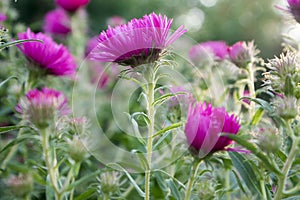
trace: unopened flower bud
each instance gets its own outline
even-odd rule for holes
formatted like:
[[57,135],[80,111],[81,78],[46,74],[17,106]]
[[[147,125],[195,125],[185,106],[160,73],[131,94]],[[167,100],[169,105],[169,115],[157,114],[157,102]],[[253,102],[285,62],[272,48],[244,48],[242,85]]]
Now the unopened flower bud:
[[117,191],[118,191],[119,187],[119,182],[120,176],[118,172],[113,171],[111,172],[106,172],[102,173],[98,179],[100,183],[101,191],[106,194],[113,193]]
[[202,179],[201,181],[197,182],[196,186],[198,195],[198,199],[203,199],[210,200],[215,199],[216,195],[215,187],[214,189],[215,183],[213,181],[214,179],[210,177],[210,179]]
[[271,74],[274,74],[279,77],[284,79],[288,74],[293,75],[296,71],[298,64],[299,66],[298,59],[298,58],[296,54],[292,52],[288,52],[285,54],[281,54],[279,58],[277,57],[276,57],[273,59],[269,60],[269,62],[267,65],[268,69],[269,67],[273,73]]
[[55,124],[56,119],[61,116],[69,113],[67,102],[68,102],[67,98],[59,91],[58,91],[44,87],[41,91],[37,89],[30,90],[27,94],[25,98],[21,99],[20,104],[15,108],[19,113],[23,114],[26,119],[38,128],[41,129],[47,128],[49,126]]
[[243,41],[240,41],[236,43],[228,49],[230,60],[237,66],[241,68],[245,68],[249,63],[253,61],[256,54],[258,53],[257,50],[256,50],[253,42],[247,43]]
[[85,138],[81,139],[76,135],[77,136],[73,136],[73,139],[67,141],[68,143],[69,154],[72,159],[76,162],[80,162],[87,158],[89,154],[88,153],[86,147],[84,146],[88,144],[86,144],[86,140]]
[[256,135],[257,135],[258,145],[260,149],[268,153],[276,153],[280,148],[282,144],[282,138],[278,131],[278,130],[276,127],[268,126],[267,127],[259,128]]
[[279,114],[279,116],[286,120],[292,119],[296,117],[298,113],[297,99],[294,97],[286,97],[284,96],[283,98],[279,97],[274,101],[274,104],[278,114]]
[[81,135],[85,133],[86,133],[87,129],[88,129],[89,123],[87,119],[88,118],[82,117],[80,118],[73,118],[69,120],[69,122],[70,130],[71,134],[76,134]]
[[33,179],[31,175],[32,174],[19,174],[18,176],[14,175],[12,175],[5,181],[8,188],[11,190],[12,194],[18,197],[24,197],[31,193],[33,189]]

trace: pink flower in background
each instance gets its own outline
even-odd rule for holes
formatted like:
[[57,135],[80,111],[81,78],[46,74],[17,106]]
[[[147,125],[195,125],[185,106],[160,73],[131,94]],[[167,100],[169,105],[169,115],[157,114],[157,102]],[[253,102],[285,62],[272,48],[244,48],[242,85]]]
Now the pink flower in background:
[[57,5],[70,12],[74,12],[81,7],[82,7],[88,4],[90,0],[55,0],[55,2]]
[[127,23],[113,28],[109,26],[108,30],[102,32],[99,36],[99,43],[97,46],[97,50],[92,52],[92,58],[102,62],[115,62],[122,65],[134,67],[143,64],[149,63],[158,60],[163,49],[164,49],[174,42],[182,35],[186,32],[183,26],[179,27],[170,37],[170,28],[172,23],[172,19],[168,19],[166,16],[158,15],[154,13],[145,16],[140,19],[133,19]]
[[70,111],[68,105],[68,99],[64,96],[62,92],[52,89],[44,87],[41,91],[37,89],[33,89],[28,92],[24,98],[22,98],[16,109],[19,113],[23,114],[30,122],[39,128],[43,128],[47,127],[50,123],[54,123],[56,118],[60,116],[69,114]]
[[119,71],[116,65],[112,64],[108,69],[105,69],[105,63],[97,61],[91,60],[89,55],[98,44],[98,37],[96,36],[88,40],[87,44],[86,45],[85,54],[88,60],[87,59],[87,64],[90,70],[91,74],[91,82],[95,84],[97,84],[98,88],[102,89],[106,87],[109,83],[117,78]]
[[4,13],[0,13],[0,23],[6,20],[7,18],[7,17]]
[[55,35],[66,35],[71,32],[71,21],[68,15],[63,9],[58,8],[54,10],[47,13],[45,17],[44,22],[43,28],[44,32],[49,33]]
[[206,57],[212,57],[212,60],[224,60],[228,54],[227,50],[228,48],[226,42],[222,41],[208,41],[196,45],[191,48],[189,54],[190,57],[194,64],[199,64],[203,61],[209,59]]
[[213,108],[211,104],[202,103],[197,103],[195,104],[190,104],[188,112],[188,117],[187,122],[185,128],[185,134],[187,138],[188,143],[190,146],[191,151],[201,158],[207,155],[207,154],[222,150],[226,150],[225,147],[229,145],[233,141],[225,136],[220,136],[220,133],[224,133],[237,134],[239,130],[240,126],[237,118],[233,115],[229,115],[225,110],[225,108]]
[[95,49],[98,44],[98,36],[95,36],[91,38],[87,41],[85,51],[85,56],[87,57],[93,50],[94,49]]
[[296,21],[300,23],[300,0],[287,0],[287,2],[289,5],[289,9],[291,13],[294,17]]
[[255,49],[254,41],[247,43],[244,41],[238,41],[240,42],[236,42],[235,44],[228,48],[228,51],[229,57],[232,63],[233,63],[237,66],[243,68],[245,67],[254,59],[255,55],[259,53],[259,51]]
[[43,42],[26,42],[18,45],[18,47],[23,53],[27,58],[30,61],[37,65],[42,69],[46,71],[46,73],[58,76],[71,76],[75,74],[77,66],[75,60],[72,56],[68,50],[64,45],[55,43],[50,37],[42,33],[34,33],[28,28],[26,32],[18,33],[18,39],[37,39]]
[[119,26],[126,23],[126,20],[123,18],[119,16],[114,16],[110,18],[109,18],[107,22],[108,25],[112,27]]

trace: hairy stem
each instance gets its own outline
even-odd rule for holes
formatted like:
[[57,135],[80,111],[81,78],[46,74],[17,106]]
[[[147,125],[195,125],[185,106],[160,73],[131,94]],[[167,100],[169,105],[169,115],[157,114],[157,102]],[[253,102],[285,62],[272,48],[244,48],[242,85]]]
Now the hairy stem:
[[294,159],[297,153],[298,147],[297,149],[299,142],[299,138],[294,138],[293,141],[292,147],[290,151],[287,159],[282,170],[282,177],[281,175],[278,179],[278,186],[276,190],[276,194],[275,195],[274,200],[281,200],[284,192],[285,188],[284,188],[288,174],[288,173],[290,169]]
[[[248,65],[248,83],[249,93],[251,98],[255,98],[256,97],[255,88],[255,84],[254,86],[255,80],[255,70],[253,69],[254,67],[252,63],[251,63],[249,64]],[[255,105],[255,103],[251,101],[250,104],[249,112],[250,116],[250,118],[253,117],[254,113]]]
[[61,200],[63,195],[60,192],[58,184],[58,171],[55,165],[56,165],[56,155],[50,155],[52,154],[51,147],[49,143],[50,137],[49,138],[49,133],[47,129],[43,129],[42,131],[41,129],[41,140],[43,151],[45,158],[46,167],[47,167],[49,175],[51,185],[54,190],[55,194],[55,199],[57,200]]
[[190,200],[192,189],[197,175],[198,169],[201,163],[201,161],[195,159],[192,167],[190,177],[186,188],[186,192],[184,200]]
[[150,79],[148,84],[147,99],[147,109],[149,121],[148,133],[147,148],[147,155],[148,169],[146,169],[145,176],[145,200],[150,200],[150,186],[151,170],[152,150],[153,142],[154,126],[155,109],[153,105],[154,99],[154,91],[156,83],[155,84],[154,78],[154,74],[152,74],[153,71],[148,70],[149,75]]

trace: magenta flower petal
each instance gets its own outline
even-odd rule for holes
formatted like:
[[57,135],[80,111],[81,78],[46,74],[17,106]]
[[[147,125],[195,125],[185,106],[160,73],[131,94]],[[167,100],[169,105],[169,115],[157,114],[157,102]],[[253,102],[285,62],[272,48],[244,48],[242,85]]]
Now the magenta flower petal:
[[[208,41],[196,45],[191,48],[189,54],[190,57],[192,61],[196,64],[198,64],[205,58],[203,57],[211,56],[215,60],[224,60],[228,54],[227,50],[228,48],[226,42],[222,41]],[[202,58],[204,58],[203,59],[199,59]]]
[[196,152],[197,156],[204,157],[210,153],[222,150],[232,142],[232,140],[224,136],[220,136],[220,133],[226,133],[237,134],[239,130],[240,126],[237,118],[233,115],[229,115],[225,110],[225,108],[213,108],[211,104],[202,103],[196,103],[195,105],[191,104],[189,108],[187,122],[185,128],[185,133],[188,143],[193,151]]
[[7,18],[7,17],[4,13],[0,13],[0,22],[2,22],[6,20]]
[[88,4],[90,0],[55,0],[55,3],[59,6],[68,11],[73,12],[74,12],[81,7],[82,7]]
[[27,58],[29,61],[33,62],[48,73],[53,75],[60,76],[72,76],[76,71],[77,66],[75,60],[65,46],[61,44],[56,44],[49,36],[42,34],[44,33],[39,33],[35,34],[28,28],[27,31],[22,33],[19,33],[18,36],[19,39],[37,39],[43,42],[26,42],[17,46]]
[[170,28],[172,23],[172,19],[168,19],[166,16],[158,15],[154,13],[149,15],[145,15],[142,19],[133,19],[126,24],[121,25],[114,28],[110,27],[99,35],[99,43],[97,47],[97,50],[92,52],[92,58],[102,62],[115,62],[122,65],[135,67],[136,66],[158,60],[160,53],[182,35],[187,31],[182,26],[170,36]]
[[58,8],[59,9],[56,9],[47,13],[45,17],[44,22],[43,28],[44,32],[52,34],[65,35],[66,35],[71,32],[71,21],[67,13],[62,9]]
[[16,106],[16,110],[20,113],[24,115],[32,124],[39,128],[43,128],[47,127],[50,123],[55,123],[55,119],[58,117],[69,114],[70,110],[68,106],[68,99],[64,96],[62,92],[58,91],[48,88],[44,87],[41,91],[37,89],[33,89],[28,92],[25,97],[21,99],[20,103]]

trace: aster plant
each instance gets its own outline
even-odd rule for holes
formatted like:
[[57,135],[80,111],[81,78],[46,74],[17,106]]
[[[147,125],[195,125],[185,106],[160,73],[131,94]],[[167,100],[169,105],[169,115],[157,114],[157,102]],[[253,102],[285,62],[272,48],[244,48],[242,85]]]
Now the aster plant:
[[[145,192],[144,196],[146,200],[150,199],[150,184],[152,166],[151,166],[153,146],[153,140],[155,132],[155,119],[157,99],[155,99],[155,91],[157,82],[159,78],[158,72],[161,65],[163,56],[169,46],[174,42],[182,35],[186,32],[183,26],[179,27],[174,33],[170,35],[170,30],[172,23],[172,19],[169,19],[165,16],[158,14],[152,13],[140,19],[133,19],[127,23],[113,28],[109,26],[107,30],[100,33],[98,40],[99,42],[96,47],[91,53],[91,58],[103,62],[113,62],[122,65],[131,67],[133,72],[141,73],[145,83],[140,83],[140,85],[146,98],[147,106],[146,104],[148,127],[148,133],[146,147],[146,155],[147,167],[145,170]],[[138,80],[134,80],[135,82],[139,82]]]
[[[25,31],[17,31],[17,27],[11,27],[13,35],[18,32],[16,39],[11,41],[10,33],[1,25],[0,34],[1,65],[5,66],[0,71],[1,106],[0,119],[0,188],[0,198],[73,200],[88,199],[206,199],[242,199],[285,200],[298,199],[300,194],[299,159],[300,144],[299,111],[300,88],[299,45],[295,40],[289,40],[290,45],[284,44],[283,53],[265,61],[260,58],[254,42],[238,41],[232,44],[223,40],[194,42],[186,39],[178,40],[187,31],[183,25],[171,32],[173,20],[164,15],[153,13],[128,21],[120,17],[112,17],[107,22],[109,27],[88,41],[87,14],[84,9],[90,0],[55,0],[57,8],[44,15],[43,33],[35,33],[29,28]],[[299,0],[287,0],[287,11],[299,22]],[[8,7],[3,10],[0,3],[0,24],[9,25],[13,13]],[[77,85],[71,85],[63,77],[77,78]],[[77,66],[84,58],[86,65],[79,70],[75,77]],[[174,54],[173,47],[180,49],[181,57]],[[73,111],[69,106],[69,99],[72,95]],[[56,43],[54,39],[60,39],[65,45]],[[95,101],[91,105],[91,90]]]

